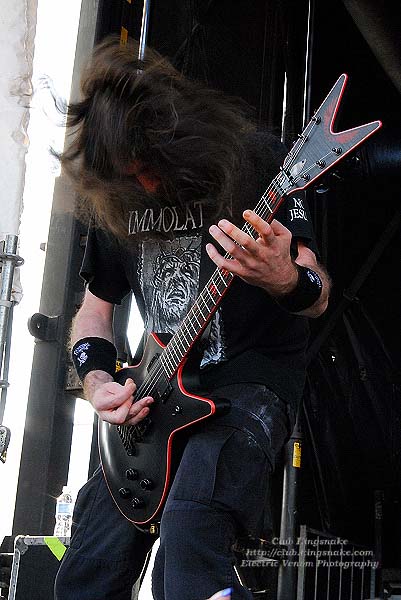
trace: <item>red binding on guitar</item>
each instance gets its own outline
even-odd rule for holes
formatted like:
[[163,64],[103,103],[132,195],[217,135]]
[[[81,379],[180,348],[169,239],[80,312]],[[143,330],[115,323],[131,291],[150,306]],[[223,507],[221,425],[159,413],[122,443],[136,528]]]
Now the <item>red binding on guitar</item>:
[[[197,396],[188,392],[183,382],[184,373],[188,357],[194,343],[198,340],[229,288],[234,277],[229,271],[216,269],[177,331],[166,345],[154,334],[149,337],[142,360],[138,365],[124,369],[116,375],[116,380],[123,384],[129,376],[137,383],[136,400],[149,395],[155,399],[150,416],[136,426],[112,425],[102,421],[99,425],[99,441],[101,461],[106,481],[115,502],[125,517],[141,528],[147,528],[159,518],[174,476],[175,455],[179,455],[179,448],[175,448],[176,433],[214,414],[219,408],[211,400]],[[286,157],[279,173],[262,196],[254,211],[270,223],[285,196],[305,188],[380,128],[380,120],[341,132],[333,132],[333,125],[348,77],[344,73],[339,78]],[[256,238],[257,234],[249,224],[244,224],[243,231]]]

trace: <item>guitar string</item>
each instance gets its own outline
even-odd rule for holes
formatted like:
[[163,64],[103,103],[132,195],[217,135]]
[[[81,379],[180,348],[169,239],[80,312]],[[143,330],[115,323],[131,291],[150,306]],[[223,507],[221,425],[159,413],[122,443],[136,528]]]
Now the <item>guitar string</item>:
[[[211,296],[214,306],[210,310],[202,296],[204,290],[209,290],[210,285],[214,285],[218,274],[225,288],[220,297],[222,297],[235,277],[229,271],[230,279],[228,284],[222,275],[221,269],[217,268],[202,291],[199,297],[190,310],[179,329],[164,349],[157,362],[157,368],[151,370],[146,378],[134,395],[143,398],[148,394],[164,374],[169,380],[173,376],[186,354],[214,313],[220,301],[216,304]],[[261,197],[254,210],[262,218],[266,218],[258,211],[268,208],[267,218],[273,216],[282,202],[287,191],[282,185],[286,180],[290,183],[290,187],[302,179],[302,175],[316,165],[313,165],[306,171],[290,179],[287,173],[289,165],[293,164],[308,139],[308,134],[317,124],[316,120],[312,119],[302,133],[284,159],[282,170],[272,181]],[[172,360],[173,369],[170,375],[162,361],[168,362],[165,357],[168,353],[177,352],[175,347],[179,344],[179,330],[195,322],[191,320],[190,314],[198,304],[202,299],[209,313],[206,319],[200,311],[205,321],[201,327],[195,315],[199,328],[198,332],[187,349],[183,353],[178,346],[178,354],[181,358],[176,366]],[[242,229],[253,237],[258,232],[248,223],[244,223]],[[121,425],[120,428],[137,427],[128,425]],[[232,258],[228,251],[223,258]],[[271,200],[271,205],[266,205],[268,196]],[[189,341],[185,340],[187,346]],[[276,196],[279,191],[279,197]]]

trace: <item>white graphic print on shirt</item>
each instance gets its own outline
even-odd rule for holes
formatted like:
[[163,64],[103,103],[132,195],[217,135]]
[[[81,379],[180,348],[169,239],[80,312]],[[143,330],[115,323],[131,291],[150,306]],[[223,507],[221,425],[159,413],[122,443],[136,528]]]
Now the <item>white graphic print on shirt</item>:
[[[303,197],[296,197],[294,196],[289,199],[288,205],[288,209],[290,217],[290,222],[294,221],[294,219],[302,219],[308,222],[307,213],[303,204]],[[293,201],[293,207],[291,207],[291,201]]]
[[202,228],[204,221],[204,207],[205,201],[196,201],[184,207],[174,206],[168,206],[157,208],[146,208],[134,210],[129,212],[128,235],[133,235],[153,231],[168,233],[172,231],[188,231]]
[[[140,254],[140,259],[138,263],[138,276],[146,308],[147,320],[145,327],[147,334],[153,331],[174,334],[197,298],[199,283],[201,248],[201,236],[183,236],[173,240],[146,240],[141,243]],[[209,343],[202,361],[202,367],[210,363],[217,363],[224,358],[224,351],[221,332],[221,319],[218,311],[212,322],[209,339]]]

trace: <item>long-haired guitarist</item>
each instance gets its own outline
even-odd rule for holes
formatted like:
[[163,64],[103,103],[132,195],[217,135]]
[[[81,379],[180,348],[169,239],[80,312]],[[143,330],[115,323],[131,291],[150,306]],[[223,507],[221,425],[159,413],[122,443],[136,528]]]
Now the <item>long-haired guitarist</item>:
[[[184,78],[164,59],[148,49],[144,62],[137,62],[137,49],[110,38],[97,47],[82,79],[82,99],[69,107],[67,123],[72,142],[60,158],[63,166],[77,186],[84,210],[92,217],[81,274],[88,284],[85,297],[72,326],[73,358],[87,397],[100,419],[117,426],[134,426],[153,413],[156,400],[149,394],[133,401],[137,383],[129,377],[123,386],[114,380],[116,352],[112,332],[113,307],[132,291],[144,320],[145,337],[152,332],[174,334],[217,267],[224,278],[228,272],[236,276],[226,294],[211,284],[208,291],[220,300],[198,344],[199,362],[198,373],[202,398],[228,400],[231,410],[194,426],[164,506],[160,527],[160,539],[153,570],[153,593],[155,600],[202,600],[222,589],[233,588],[232,599],[251,599],[251,593],[240,585],[235,573],[232,548],[237,536],[267,537],[272,526],[269,511],[270,478],[277,455],[292,431],[305,377],[304,355],[308,336],[308,317],[319,317],[327,307],[330,280],[317,259],[309,212],[302,192],[285,198],[270,224],[254,209],[281,164],[286,151],[274,136],[255,130],[240,102]],[[75,506],[71,544],[63,560],[56,582],[56,600],[128,600],[156,537],[134,526],[118,509],[99,469],[80,492]],[[279,196],[280,190],[272,187],[269,196]]]

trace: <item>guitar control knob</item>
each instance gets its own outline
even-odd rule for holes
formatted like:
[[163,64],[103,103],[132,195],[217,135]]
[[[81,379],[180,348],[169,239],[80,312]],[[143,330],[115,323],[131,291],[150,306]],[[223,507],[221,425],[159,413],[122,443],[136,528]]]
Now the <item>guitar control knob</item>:
[[340,155],[342,152],[342,148],[340,147],[333,147],[332,150],[336,155]]
[[128,480],[133,481],[137,479],[138,479],[138,472],[136,469],[130,468],[126,470],[125,475]]
[[316,160],[316,165],[320,167],[320,168],[324,168],[326,166],[326,162],[323,160],[318,160],[317,162]]
[[124,487],[119,489],[119,494],[123,499],[127,499],[131,498],[132,494],[131,490],[128,488],[124,488]]
[[140,486],[143,490],[149,491],[153,489],[153,484],[152,480],[145,478],[146,479],[142,479],[139,484]]
[[145,505],[144,499],[136,497],[134,498],[133,498],[131,503],[134,509],[136,509],[143,508]]
[[175,416],[183,413],[182,408],[180,405],[176,405],[174,408],[174,411],[172,412],[172,416]]

